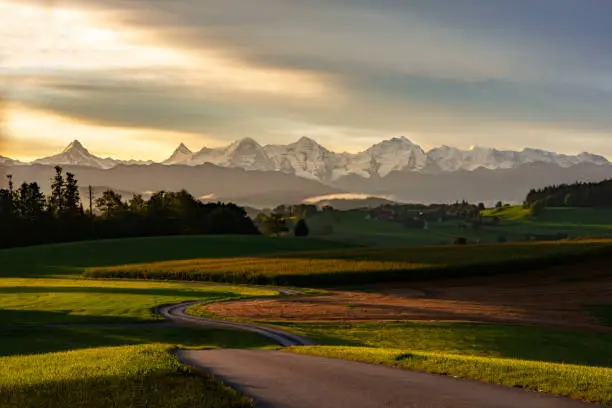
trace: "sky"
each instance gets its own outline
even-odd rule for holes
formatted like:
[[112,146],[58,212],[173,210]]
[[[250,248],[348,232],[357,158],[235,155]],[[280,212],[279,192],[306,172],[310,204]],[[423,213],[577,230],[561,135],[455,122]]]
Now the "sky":
[[193,149],[222,146],[248,136],[264,144],[289,143],[307,135],[334,151],[360,151],[383,139],[404,135],[427,150],[444,144],[464,148],[476,145],[505,149],[540,148],[571,154],[587,151],[612,157],[612,1],[604,0],[259,0],[251,2],[239,0],[0,0],[0,139],[0,154],[25,161],[56,153],[76,138],[97,155],[128,159],[164,160],[181,141]]

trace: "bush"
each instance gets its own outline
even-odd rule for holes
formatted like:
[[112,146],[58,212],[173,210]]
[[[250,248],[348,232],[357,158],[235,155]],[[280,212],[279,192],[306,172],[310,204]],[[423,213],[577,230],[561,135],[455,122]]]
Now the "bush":
[[453,242],[454,245],[467,245],[467,239],[464,237],[457,237]]
[[300,219],[297,223],[294,229],[294,235],[297,237],[305,237],[309,235],[309,229],[304,219]]

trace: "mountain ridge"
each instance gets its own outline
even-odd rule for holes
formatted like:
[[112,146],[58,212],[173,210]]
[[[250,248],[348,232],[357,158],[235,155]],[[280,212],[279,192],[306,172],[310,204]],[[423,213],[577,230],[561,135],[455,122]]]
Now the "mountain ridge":
[[476,146],[466,150],[448,146],[435,147],[427,151],[404,136],[384,140],[359,153],[339,153],[331,151],[313,139],[306,137],[285,145],[261,145],[254,138],[246,137],[220,148],[204,147],[198,151],[193,151],[182,142],[168,159],[161,162],[132,160],[126,161],[95,156],[77,140],[70,143],[61,153],[35,160],[29,163],[23,163],[0,156],[0,164],[10,164],[75,165],[109,170],[119,165],[149,165],[153,164],[197,166],[209,163],[220,167],[241,169],[249,171],[273,171],[330,184],[349,176],[356,176],[367,179],[375,179],[385,177],[395,172],[434,173],[443,172],[474,171],[480,168],[492,170],[515,169],[530,163],[544,163],[566,168],[581,164],[610,165],[608,159],[603,156],[585,152],[575,155],[561,154],[540,149],[525,148],[521,151],[505,150]]

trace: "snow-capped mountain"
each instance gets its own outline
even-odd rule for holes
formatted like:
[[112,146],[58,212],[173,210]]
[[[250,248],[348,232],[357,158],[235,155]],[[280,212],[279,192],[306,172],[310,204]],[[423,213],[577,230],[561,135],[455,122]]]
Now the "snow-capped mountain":
[[521,164],[520,156],[519,152],[499,150],[490,148],[478,147],[473,147],[468,150],[463,150],[447,146],[431,149],[427,154],[428,166],[429,170],[436,170],[448,172],[463,170],[472,171],[478,168],[497,169],[505,169],[514,168]]
[[141,161],[137,160],[123,161],[110,158],[101,158],[90,153],[78,140],[74,140],[59,154],[35,160],[32,164],[51,165],[69,165],[109,169],[121,164],[136,165],[150,164],[154,162],[150,161]]
[[338,154],[330,151],[313,140],[306,137],[302,137],[298,141],[288,145],[269,145],[264,147],[264,150],[272,162],[275,170],[289,174],[293,174],[305,178],[325,181],[329,181],[333,179],[338,175],[337,171],[343,169],[348,163],[346,155]]
[[71,143],[59,154],[39,159],[34,161],[33,164],[52,165],[71,165],[93,167],[106,169],[111,168],[117,165],[118,161],[109,158],[105,159],[92,155],[77,139]]
[[183,142],[179,146],[169,158],[162,163],[168,165],[183,164],[190,164],[194,154]]
[[[207,163],[226,168],[236,168],[251,171],[275,171],[329,184],[348,176],[356,176],[367,179],[387,177],[394,172],[429,173],[472,171],[481,168],[492,170],[514,169],[525,165],[541,163],[566,168],[581,164],[600,165],[611,165],[605,157],[584,152],[575,156],[528,148],[521,151],[500,150],[492,148],[476,147],[464,150],[448,146],[437,147],[426,152],[422,148],[405,137],[394,138],[383,141],[358,154],[338,153],[329,150],[310,138],[302,137],[296,142],[285,145],[261,145],[252,138],[245,138],[221,148],[203,148],[195,153],[182,142],[168,159],[161,163],[165,165],[176,165],[199,166]],[[73,165],[104,169],[109,169],[121,164],[143,165],[154,162],[124,161],[94,156],[79,142],[75,140],[60,154],[36,160],[33,164],[56,165]],[[0,165],[29,164],[21,163],[0,156]]]
[[353,174],[368,178],[373,177],[383,177],[394,171],[419,171],[423,169],[427,162],[427,156],[421,147],[413,143],[408,139],[404,137],[400,137],[384,141],[373,146],[361,153],[354,155],[349,159],[349,163],[346,167],[346,175]]
[[274,165],[260,144],[251,138],[245,138],[231,144],[227,147],[214,149],[204,148],[198,152],[186,157],[180,164],[197,165],[208,163],[223,167],[240,168],[245,170],[274,171]]

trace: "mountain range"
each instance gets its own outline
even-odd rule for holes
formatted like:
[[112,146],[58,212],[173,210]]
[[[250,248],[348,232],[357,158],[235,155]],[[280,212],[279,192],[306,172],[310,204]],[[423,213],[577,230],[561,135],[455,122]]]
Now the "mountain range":
[[529,148],[521,151],[512,151],[478,147],[465,150],[444,146],[426,151],[404,137],[387,139],[357,154],[332,152],[311,139],[304,137],[291,144],[263,146],[248,137],[223,148],[203,148],[195,153],[182,143],[168,159],[160,163],[149,161],[125,161],[95,156],[78,141],[73,142],[59,154],[25,163],[0,156],[0,169],[14,176],[15,182],[36,181],[46,188],[53,173],[53,166],[60,165],[76,174],[82,186],[90,185],[143,194],[161,190],[171,191],[185,189],[204,200],[230,201],[259,208],[300,202],[314,196],[345,194],[363,194],[410,202],[451,202],[463,199],[490,203],[498,201],[521,202],[529,189],[547,185],[580,181],[599,181],[612,177],[612,165],[605,157],[588,153],[573,156]]
[[[196,166],[208,163],[227,168],[235,168],[251,171],[276,171],[330,184],[347,176],[359,176],[365,178],[383,178],[395,171],[404,172],[436,173],[440,172],[471,171],[481,168],[493,170],[518,168],[523,165],[534,163],[544,163],[566,168],[581,164],[611,165],[605,157],[585,152],[575,156],[528,148],[521,151],[500,150],[492,148],[476,147],[466,150],[445,146],[439,147],[426,151],[405,137],[394,138],[380,142],[361,152],[353,154],[332,152],[310,138],[302,137],[296,142],[285,145],[261,145],[252,138],[244,138],[222,148],[203,148],[196,153],[181,143],[171,156],[160,164]],[[110,158],[101,158],[90,153],[79,141],[75,140],[59,154],[35,160],[31,163],[22,163],[0,156],[0,164],[13,165],[20,164],[71,165],[107,169],[120,165],[150,165],[154,161],[123,161]]]

